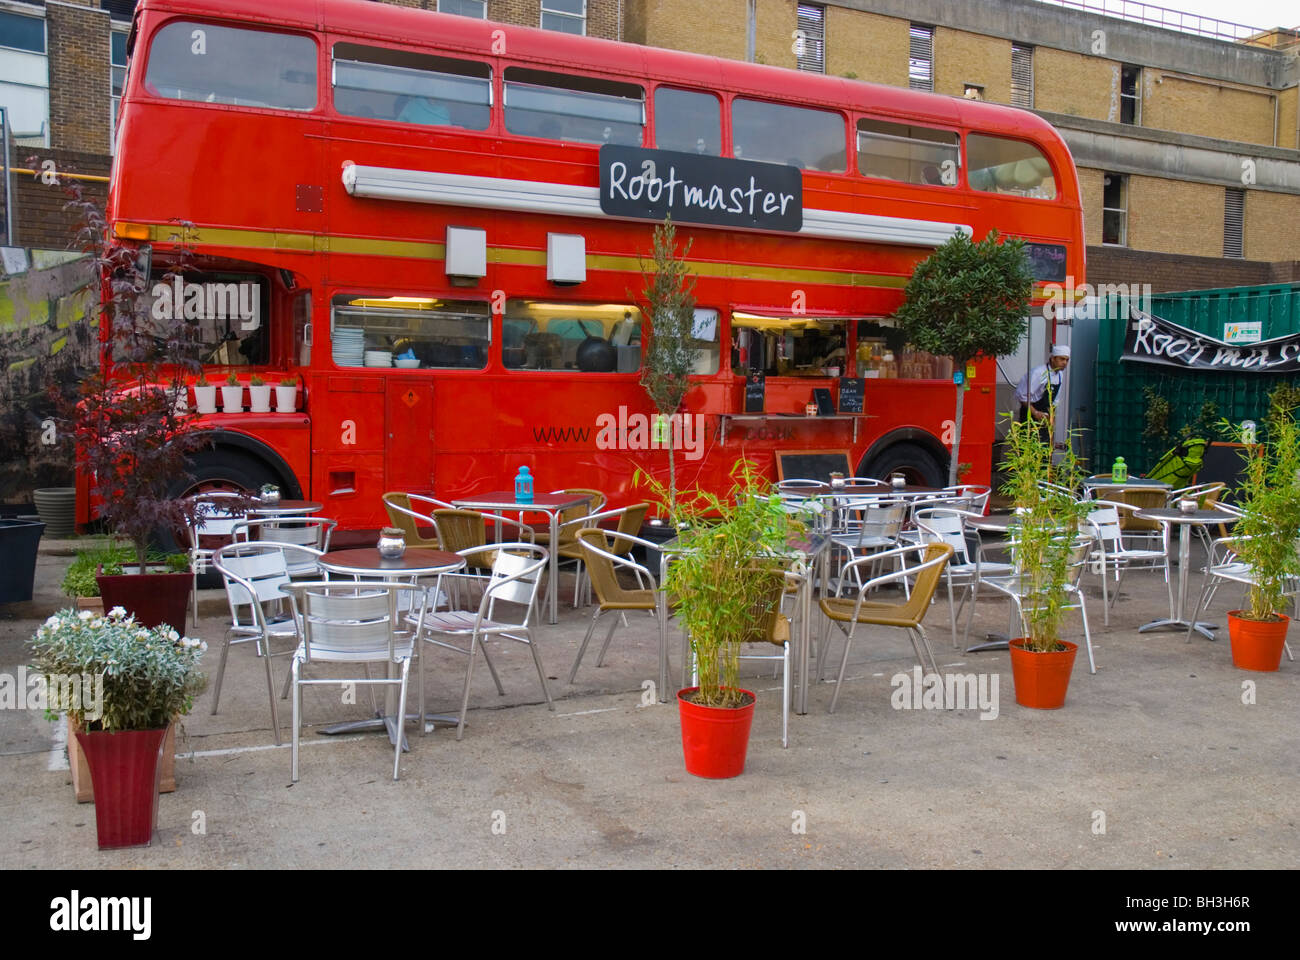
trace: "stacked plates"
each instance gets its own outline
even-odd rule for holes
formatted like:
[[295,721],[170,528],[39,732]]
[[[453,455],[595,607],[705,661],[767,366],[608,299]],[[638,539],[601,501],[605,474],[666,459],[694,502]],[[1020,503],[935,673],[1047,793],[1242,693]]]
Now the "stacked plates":
[[333,333],[332,349],[334,362],[341,366],[363,366],[364,340],[364,330],[357,328],[336,328]]
[[393,358],[391,352],[384,350],[364,350],[364,365],[367,367],[391,367]]

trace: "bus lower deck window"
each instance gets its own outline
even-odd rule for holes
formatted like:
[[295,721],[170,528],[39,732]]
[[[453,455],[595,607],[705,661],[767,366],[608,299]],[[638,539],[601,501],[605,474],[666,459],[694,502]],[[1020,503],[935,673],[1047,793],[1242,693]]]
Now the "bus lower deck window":
[[333,361],[337,366],[418,368],[457,368],[480,369],[487,364],[491,324],[488,304],[475,301],[449,301],[431,297],[340,294],[334,297],[331,347]]
[[521,370],[569,370],[581,372],[631,373],[640,370],[641,352],[640,337],[641,313],[634,305],[559,303],[531,300],[513,299],[508,301],[502,327],[502,357],[505,368]]

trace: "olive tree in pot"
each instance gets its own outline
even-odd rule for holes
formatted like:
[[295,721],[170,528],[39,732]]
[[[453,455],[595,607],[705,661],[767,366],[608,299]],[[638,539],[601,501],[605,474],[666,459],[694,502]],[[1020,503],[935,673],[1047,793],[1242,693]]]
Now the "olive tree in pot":
[[1037,423],[1013,418],[1006,439],[1006,460],[1000,465],[1009,477],[1001,490],[1015,504],[1014,555],[1022,613],[1028,636],[1011,640],[1010,652],[1016,698],[1022,706],[1051,709],[1063,706],[1078,645],[1060,639],[1061,622],[1069,605],[1069,585],[1073,566],[1083,560],[1076,530],[1090,507],[1071,493],[1078,488],[1082,472],[1072,450],[1054,464],[1052,443],[1044,438]]
[[160,758],[174,719],[187,713],[206,682],[197,665],[207,644],[181,635],[167,625],[147,629],[117,606],[104,615],[65,609],[48,618],[33,637],[33,666],[45,675],[49,719],[56,719],[58,710],[65,712],[88,764],[96,808],[98,840],[101,849],[149,845],[155,828],[162,766]]
[[[1251,573],[1248,608],[1228,612],[1229,634],[1233,664],[1239,668],[1272,672],[1279,668],[1290,618],[1281,612],[1300,572],[1300,435],[1296,417],[1296,393],[1284,386],[1272,393],[1263,440],[1243,446],[1244,467],[1234,498],[1242,515],[1233,528],[1233,551]],[[1224,426],[1244,444],[1241,428],[1224,420]]]
[[662,589],[666,591],[689,638],[699,684],[678,692],[686,770],[694,775],[710,778],[736,777],[743,771],[755,700],[753,692],[738,687],[740,646],[755,641],[759,626],[780,610],[789,540],[804,529],[801,522],[789,514],[750,461],[738,461],[732,471],[733,486],[725,499],[700,489],[678,492],[675,497],[659,482],[638,471],[636,483],[644,479],[679,531]]
[[948,484],[957,484],[965,389],[965,371],[968,362],[981,357],[995,357],[1015,352],[1026,329],[1034,280],[1026,259],[1023,241],[1017,238],[1002,238],[992,229],[984,240],[976,243],[959,231],[917,266],[905,290],[905,301],[895,314],[900,329],[915,347],[935,355],[950,357],[961,376],[957,381],[954,426]]

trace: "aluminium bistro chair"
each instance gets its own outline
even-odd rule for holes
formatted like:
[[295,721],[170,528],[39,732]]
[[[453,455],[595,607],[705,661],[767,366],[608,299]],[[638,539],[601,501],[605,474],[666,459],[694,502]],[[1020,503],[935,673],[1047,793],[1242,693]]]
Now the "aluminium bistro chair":
[[235,508],[235,504],[244,499],[238,493],[210,492],[192,498],[197,504],[197,511],[193,522],[186,525],[189,544],[187,554],[193,578],[191,593],[193,621],[197,629],[198,615],[198,579],[200,575],[206,573],[217,550],[233,541],[234,527],[246,518],[244,512]]
[[942,494],[969,499],[971,511],[980,515],[985,513],[987,505],[992,493],[992,489],[989,485],[966,484],[942,488]]
[[[560,511],[557,521],[557,529],[559,545],[575,545],[577,529],[586,525],[585,520],[591,515],[602,511],[607,501],[605,494],[598,490],[586,488],[568,488],[549,492],[553,495],[586,496],[590,498],[586,503]],[[550,525],[546,523],[533,526],[533,542],[550,548]]]
[[[310,548],[317,555],[329,552],[330,539],[338,521],[321,517],[279,517],[275,518],[256,518],[238,522],[233,529],[233,536],[236,542],[258,541],[280,543]],[[306,553],[289,558],[288,566],[290,578],[302,578],[319,579],[319,569],[312,554]]]
[[[1066,592],[1076,598],[1078,602],[1066,604],[1062,609],[1079,609],[1081,616],[1089,662],[1090,673],[1096,674],[1096,669],[1087,617],[1084,593],[1080,585],[1081,576],[1088,563],[1088,558],[1092,548],[1092,539],[1088,535],[1074,539],[1069,560],[1070,572],[1064,587]],[[979,582],[1008,597],[1023,631],[1022,636],[1028,635],[1024,614],[1029,585],[1022,570],[1014,570],[1010,575],[984,578]]]
[[[408,547],[418,548],[441,549],[441,544],[437,536],[437,527],[431,511],[438,509],[454,509],[453,504],[430,497],[393,491],[385,493],[382,498],[391,525],[402,530]],[[433,530],[433,537],[427,536],[420,530]]]
[[[578,607],[581,593],[589,596],[589,578],[585,576],[585,553],[575,534],[580,534],[583,528],[599,526],[602,522],[618,518],[614,532],[619,536],[607,548],[626,559],[630,559],[631,550],[636,543],[641,543],[638,536],[649,508],[649,503],[641,503],[591,514],[569,522],[576,527],[566,536],[565,527],[560,528],[560,545],[557,550],[561,563],[567,561],[575,564],[574,607]],[[584,598],[583,603],[590,602]]]
[[[302,687],[312,685],[384,685],[398,689],[393,780],[399,777],[410,662],[419,631],[423,623],[425,587],[410,584],[336,581],[287,584],[282,588],[292,598],[300,640],[293,657],[291,670],[293,726],[292,755],[292,781],[297,783],[301,716]],[[318,663],[349,663],[365,665],[365,677],[304,678],[303,667]],[[399,597],[409,596],[407,617],[415,621],[415,633],[402,631],[403,617],[399,609]],[[386,666],[386,677],[371,678],[370,666],[377,663]],[[397,678],[390,675],[394,666],[401,672]]]
[[[628,611],[643,611],[652,613],[658,626],[660,613],[652,575],[647,568],[623,555],[637,544],[648,550],[658,548],[654,544],[636,537],[592,527],[584,527],[577,532],[577,543],[584,554],[586,570],[597,599],[597,605],[570,672],[568,682],[573,685],[579,667],[601,616],[608,612],[623,614]],[[600,667],[619,621],[618,616],[610,619],[609,628],[596,660],[596,666]],[[634,589],[623,585],[619,578],[620,569],[629,571],[636,575],[638,587]]]
[[[979,585],[983,577],[1003,575],[1012,572],[1011,564],[985,561],[978,549],[972,559],[965,520],[980,517],[977,513],[946,507],[920,509],[915,515],[920,542],[942,542],[951,547],[954,552],[944,570],[948,596],[951,637],[954,647],[957,647],[957,619],[963,606],[969,601],[972,605],[971,616],[977,598]],[[953,586],[962,586],[960,602],[954,602]]]
[[271,661],[272,656],[287,656],[293,653],[292,649],[275,652],[272,648],[273,641],[297,639],[297,628],[292,617],[274,612],[286,600],[281,588],[290,582],[290,566],[313,563],[321,553],[309,547],[275,542],[242,541],[217,549],[212,558],[213,567],[222,575],[230,608],[231,624],[224,637],[213,689],[212,715],[218,712],[224,672],[231,645],[253,641],[258,656],[263,658],[270,702],[274,743],[281,744],[276,694]]
[[[933,543],[905,546],[854,561],[850,564],[866,565],[880,559],[919,553],[922,561],[917,565],[865,580],[854,598],[822,597],[820,607],[828,621],[818,657],[818,673],[824,674],[826,655],[829,651],[830,631],[832,623],[845,635],[844,651],[835,690],[827,712],[834,712],[845,676],[852,642],[858,625],[877,625],[905,629],[922,669],[938,673],[938,668],[922,624],[944,569],[954,549],[946,543]],[[908,577],[916,578],[909,597],[902,603],[868,600],[868,596],[876,587]],[[930,658],[928,668],[922,653],[922,646]]]
[[[1173,604],[1173,588],[1170,573],[1169,546],[1169,526],[1163,525],[1162,549],[1129,547],[1125,542],[1122,515],[1138,509],[1124,502],[1099,499],[1088,503],[1096,509],[1091,509],[1086,518],[1097,545],[1090,558],[1094,567],[1101,575],[1105,625],[1109,626],[1109,610],[1118,598],[1123,571],[1133,568],[1162,568],[1172,610]],[[1110,571],[1113,567],[1115,577],[1114,596],[1110,596],[1108,584]]]
[[[1190,644],[1196,623],[1223,583],[1227,582],[1240,584],[1248,590],[1256,581],[1255,571],[1239,558],[1234,548],[1240,542],[1246,538],[1242,536],[1232,536],[1213,540],[1208,557],[1201,594],[1190,618],[1186,641]],[[1283,594],[1291,597],[1293,608],[1293,619],[1300,615],[1300,578],[1289,577]],[[1289,660],[1295,661],[1288,641],[1283,642]],[[1293,546],[1300,552],[1300,539]]]
[[[908,507],[905,502],[874,498],[847,501],[841,509],[842,521],[831,533],[831,544],[845,555],[845,564],[862,557],[894,548],[900,545],[900,538]],[[841,593],[848,581],[841,575],[837,586]],[[860,569],[854,566],[853,572],[856,576]]]
[[[539,583],[549,561],[547,548],[524,542],[485,545],[460,551],[470,569],[490,563],[490,572],[486,576],[467,573],[443,574],[439,581],[473,580],[482,583],[482,595],[477,610],[454,610],[429,612],[417,628],[424,643],[454,651],[468,657],[456,740],[462,740],[468,708],[475,655],[481,649],[499,695],[505,693],[484,641],[496,639],[509,639],[526,644],[532,655],[548,708],[555,710],[535,639],[528,625],[534,614]],[[419,710],[423,731],[426,714],[425,701],[424,664],[428,654],[422,649],[419,659]],[[454,640],[469,641],[465,647]]]
[[756,603],[752,613],[753,627],[743,643],[772,645],[781,649],[779,654],[740,654],[738,659],[744,661],[773,661],[779,663],[782,674],[782,718],[781,737],[782,747],[787,749],[790,707],[792,700],[791,660],[793,631],[790,618],[781,611],[781,602],[800,587],[804,574],[798,571],[789,571],[780,566],[773,566],[771,570],[773,579],[768,597]]
[[[1200,509],[1215,509],[1221,507],[1219,500],[1227,485],[1221,481],[1210,481],[1170,491],[1167,495],[1167,507],[1176,508],[1181,499],[1196,499]],[[1212,539],[1208,526],[1198,524],[1193,527],[1193,532],[1200,538],[1208,553],[1212,547]],[[1219,528],[1220,538],[1228,536],[1226,525],[1220,523]]]
[[[505,528],[511,528],[517,540],[533,543],[533,530],[528,525],[504,516],[467,509],[443,508],[432,512],[441,550],[463,554],[489,546],[487,522],[491,520],[496,525],[495,532],[499,533]],[[490,569],[494,558],[490,551],[481,553],[475,552],[469,567],[481,571]]]

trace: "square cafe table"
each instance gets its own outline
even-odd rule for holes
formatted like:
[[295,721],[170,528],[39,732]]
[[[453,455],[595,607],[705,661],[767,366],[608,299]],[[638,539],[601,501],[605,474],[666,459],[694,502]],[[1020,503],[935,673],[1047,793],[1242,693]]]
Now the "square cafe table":
[[453,505],[458,508],[484,511],[524,513],[543,513],[548,516],[550,540],[548,550],[549,557],[548,598],[549,606],[548,623],[554,624],[558,621],[557,600],[559,515],[564,510],[590,503],[591,494],[536,494],[531,502],[523,503],[517,501],[513,491],[494,491],[482,495],[452,500]]
[[1162,628],[1172,628],[1180,630],[1194,630],[1210,640],[1215,640],[1213,631],[1218,628],[1216,624],[1205,622],[1190,623],[1186,609],[1187,571],[1190,564],[1190,534],[1192,525],[1209,525],[1234,522],[1239,516],[1216,509],[1199,509],[1188,512],[1175,508],[1139,510],[1135,515],[1140,518],[1157,521],[1163,524],[1179,524],[1179,545],[1177,607],[1171,606],[1169,617],[1152,621],[1139,628],[1140,633]]

